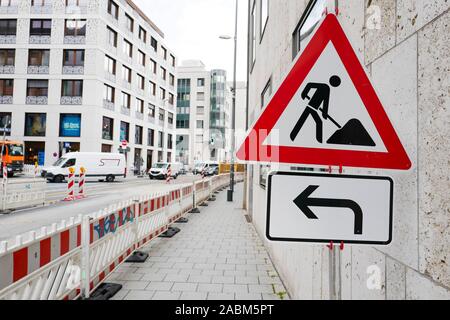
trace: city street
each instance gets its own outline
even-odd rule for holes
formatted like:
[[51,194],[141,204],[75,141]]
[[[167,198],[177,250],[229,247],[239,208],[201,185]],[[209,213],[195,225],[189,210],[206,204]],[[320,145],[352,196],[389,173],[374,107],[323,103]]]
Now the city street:
[[[169,184],[161,180],[151,180],[147,177],[139,178],[134,177],[112,183],[98,182],[93,182],[87,183],[86,188],[87,198],[82,200],[78,200],[71,202],[66,202],[62,201],[65,197],[67,193],[67,183],[56,184],[52,183],[47,183],[46,188],[46,206],[16,211],[9,214],[0,214],[0,240],[4,240],[12,238],[17,235],[62,221],[62,220],[81,215],[93,213],[106,207],[112,203],[116,203],[134,196],[156,192],[161,192],[175,185],[189,183],[200,179],[200,176],[187,175],[180,176]],[[17,177],[16,179],[24,179],[24,177]]]

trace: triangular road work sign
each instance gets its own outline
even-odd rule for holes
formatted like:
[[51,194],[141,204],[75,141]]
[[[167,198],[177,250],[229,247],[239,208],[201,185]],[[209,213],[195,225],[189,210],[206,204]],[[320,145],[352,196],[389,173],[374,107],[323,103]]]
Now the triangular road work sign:
[[334,14],[328,14],[270,102],[267,106],[237,153],[237,158],[243,161],[275,163],[345,166],[350,167],[379,168],[407,170],[411,168],[411,162],[390,121],[365,71],[337,19]]

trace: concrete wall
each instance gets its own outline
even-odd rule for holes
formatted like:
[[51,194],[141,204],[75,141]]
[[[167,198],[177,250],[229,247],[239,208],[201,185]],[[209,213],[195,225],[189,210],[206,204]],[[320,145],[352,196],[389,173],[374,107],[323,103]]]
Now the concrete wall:
[[[394,227],[394,239],[389,247],[347,246],[341,256],[342,299],[450,299],[450,288],[449,175],[448,149],[450,133],[449,124],[450,70],[450,2],[443,0],[430,1],[406,0],[338,1],[340,12],[338,18],[362,62],[366,67],[377,92],[413,163],[413,167],[409,172],[380,171],[372,170],[371,174],[391,175],[395,180]],[[256,1],[257,11],[257,42],[256,63],[250,75],[249,91],[250,125],[261,112],[260,101],[265,84],[271,76],[274,93],[292,66],[292,34],[307,4],[308,0],[278,0],[270,1],[268,26],[260,44],[259,37],[259,11],[260,1]],[[325,246],[281,243],[266,243],[271,256],[292,298],[299,299],[329,299],[328,250]],[[261,237],[265,239],[266,199],[265,191],[259,184],[259,166],[253,166],[253,182],[250,186],[249,200],[253,199],[249,205],[255,226]],[[371,24],[366,24],[366,17],[372,18],[379,11],[380,19],[373,29]],[[381,278],[381,287],[373,289],[370,283],[378,274]],[[354,173],[358,171],[346,169],[346,173]],[[281,169],[290,170],[285,165]],[[249,0],[251,6],[254,0]]]

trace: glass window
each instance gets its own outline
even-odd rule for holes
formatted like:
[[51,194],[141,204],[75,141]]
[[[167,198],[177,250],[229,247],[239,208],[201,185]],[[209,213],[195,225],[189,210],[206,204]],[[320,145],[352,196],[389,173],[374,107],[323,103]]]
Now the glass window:
[[157,72],[157,63],[155,61],[151,59],[150,62],[150,67],[153,74],[156,74]]
[[146,43],[147,38],[147,34],[146,30],[142,27],[140,25],[139,30],[139,38],[142,42]]
[[61,114],[60,117],[60,137],[80,137],[81,135],[81,114]]
[[63,66],[74,66],[72,67],[79,66],[84,66],[85,50],[79,49],[80,50],[75,50],[71,49],[69,50],[65,49],[63,53]]
[[156,96],[156,88],[157,88],[155,83],[150,81],[150,92],[152,96]]
[[151,104],[149,104],[148,109],[148,116],[152,118],[155,118],[155,113],[156,109],[155,105]]
[[62,96],[66,97],[81,97],[83,93],[83,81],[81,80],[63,80],[62,83]]
[[269,0],[261,0],[261,23],[260,30],[261,30],[260,34],[261,38],[263,37],[264,33],[269,17]]
[[160,87],[160,98],[161,100],[165,100],[166,98],[166,90],[164,88]]
[[112,141],[113,139],[114,124],[114,120],[112,118],[104,117],[103,118],[102,135],[102,139]]
[[197,120],[197,129],[203,129],[204,127],[204,121],[202,120]]
[[204,87],[205,85],[205,78],[200,78],[198,79],[197,80],[197,86],[200,87]]
[[164,144],[164,133],[162,132],[158,132],[158,146],[159,148],[163,148]]
[[126,26],[126,27],[128,31],[133,32],[134,30],[134,20],[127,14],[125,14]]
[[129,123],[125,122],[122,121],[120,125],[120,141],[125,141],[123,140],[129,141]]
[[114,88],[110,86],[105,84],[104,98],[106,101],[114,103],[115,101],[115,88]]
[[174,104],[174,95],[171,93],[169,93],[169,98],[168,100],[169,104],[173,106]]
[[122,69],[122,79],[129,83],[131,83],[132,79],[132,70],[129,68],[125,66],[123,66]]
[[14,80],[12,79],[0,79],[0,96],[13,96]]
[[40,50],[30,49],[29,52],[28,62],[29,66],[49,66],[50,52],[50,50]]
[[161,78],[164,80],[166,80],[166,76],[167,72],[165,68],[161,67],[160,68]]
[[164,122],[165,115],[165,111],[162,109],[160,109],[159,112],[159,120],[163,122]]
[[117,20],[118,20],[119,10],[119,6],[113,1],[112,0],[108,0],[108,12],[111,16]]
[[117,74],[116,73],[116,60],[108,56],[105,56],[105,63],[104,68],[105,66],[105,71],[113,75]]
[[30,36],[50,36],[51,34],[52,24],[52,20],[48,19],[32,19],[30,23]]
[[172,74],[170,74],[169,77],[169,82],[170,86],[174,86],[175,84],[175,76]]
[[306,8],[304,13],[294,31],[293,36],[293,58],[295,58],[300,51],[302,43],[308,40],[313,33],[317,26],[320,22],[322,18],[322,14],[327,6],[327,0],[311,0]]
[[123,53],[129,57],[132,58],[133,54],[133,45],[128,40],[124,39],[123,46]]
[[205,110],[204,106],[197,106],[196,111],[197,109],[197,115],[203,115],[205,114]]
[[0,115],[0,134],[2,135],[5,133],[6,136],[11,136],[11,129],[12,117],[12,113],[5,112],[1,112]]
[[141,145],[142,145],[143,141],[143,127],[141,126],[137,126],[136,124],[135,131],[135,143]]
[[128,94],[124,92],[122,92],[122,106],[129,109],[131,108],[131,96]]
[[107,26],[108,38],[108,43],[113,47],[117,48],[117,32],[112,29],[108,27]]
[[84,19],[66,19],[65,22],[65,31],[64,35],[67,36],[86,36],[86,20]]
[[15,36],[16,35],[17,25],[17,20],[15,19],[0,19],[0,35],[7,36],[11,36],[11,35]]
[[166,48],[162,46],[161,49],[161,54],[164,60],[167,60],[167,50]]
[[155,38],[151,37],[151,43],[150,43],[152,48],[153,48],[155,52],[159,51],[157,50],[158,44],[157,40]]
[[25,116],[25,136],[39,136],[44,137],[46,133],[46,114],[44,113],[26,113]]
[[0,66],[14,66],[15,64],[15,49],[0,49]]
[[146,57],[145,53],[144,53],[140,50],[138,50],[138,63],[145,67],[146,63]]
[[155,131],[152,129],[148,129],[147,143],[149,147],[150,146],[153,147],[154,145]]
[[256,0],[254,0],[251,13],[251,39],[252,43],[251,56],[251,63],[252,61],[251,71],[253,68],[253,66],[256,61]]
[[68,168],[72,167],[76,165],[76,159],[70,159],[61,167],[64,168]]
[[[172,134],[168,134],[167,148],[170,150],[173,149],[173,138]],[[169,159],[170,159],[169,155],[168,158]]]
[[144,101],[140,99],[136,99],[136,110],[138,113],[142,113],[143,115],[144,111]]
[[138,84],[138,88],[142,90],[145,90],[145,79],[142,75],[138,74],[137,76]]
[[174,117],[173,113],[170,113],[169,111],[168,116],[168,124],[173,124],[173,121]]
[[48,80],[28,80],[27,83],[27,96],[39,96],[39,97],[43,96],[47,97],[48,95]]
[[171,58],[171,65],[174,67],[176,67],[176,60],[175,56],[171,54],[170,56]]

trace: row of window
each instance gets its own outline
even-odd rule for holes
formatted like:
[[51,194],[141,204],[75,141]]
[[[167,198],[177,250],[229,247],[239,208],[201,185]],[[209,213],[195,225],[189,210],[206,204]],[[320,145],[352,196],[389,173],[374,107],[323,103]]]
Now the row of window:
[[[113,141],[114,131],[114,119],[107,117],[103,117],[102,132],[102,139],[105,140]],[[120,121],[120,141],[130,141],[130,125],[128,122]],[[144,127],[135,124],[135,130],[134,143],[138,145],[143,145],[143,141]],[[151,147],[155,147],[155,130],[148,128],[147,131],[147,146]],[[157,148],[164,148],[164,132],[158,130],[158,139]],[[173,138],[172,134],[168,134],[167,139],[167,149],[173,149]]]
[[[105,54],[104,66],[104,70],[111,75],[116,76],[117,74],[117,61],[113,58]],[[121,76],[124,81],[131,84],[132,83],[133,73],[131,68],[125,65],[122,65],[122,71]],[[138,73],[136,73],[137,79],[138,88],[145,91],[145,77]],[[167,80],[167,71],[164,67],[160,67],[160,74],[161,78],[165,81]],[[150,91],[153,96],[156,96],[156,84],[150,80]],[[156,75],[157,74],[156,63],[151,59],[151,72]],[[168,79],[169,77],[169,85],[174,87],[175,83],[175,76],[170,73]],[[161,95],[161,99],[164,100],[166,99],[166,89],[160,87]],[[171,93],[169,93],[169,103],[173,104],[174,95]]]
[[[28,79],[27,82],[27,96],[38,97],[48,97],[48,85],[49,81],[40,79]],[[82,97],[83,93],[83,80],[62,80],[61,95],[63,97]],[[13,96],[14,86],[14,79],[0,79],[0,97]]]
[[[63,49],[63,59],[62,63],[63,67],[84,67],[85,61],[85,49]],[[50,49],[28,49],[28,66],[49,67],[50,63]],[[0,49],[0,66],[15,66],[16,49]]]
[[[112,0],[108,0],[108,6],[107,8],[108,12],[113,19],[118,20],[119,18],[119,6]],[[125,25],[129,33],[135,33],[135,22],[133,18],[125,12]],[[117,32],[112,29],[113,28],[108,27],[110,34],[109,38],[110,40],[110,44],[117,48]],[[147,32],[142,26],[138,26],[138,37],[143,43],[147,43]],[[150,37],[150,44],[154,51],[158,53],[158,41],[154,37]],[[168,58],[168,53],[167,49],[163,46],[161,46],[161,55],[166,61]],[[171,54],[170,55],[171,64],[174,68],[176,65],[175,57]]]
[[[30,19],[30,26],[29,30],[30,36],[51,36],[52,30],[52,19]],[[86,37],[86,29],[87,19],[66,19],[65,21],[64,36],[75,36]],[[0,35],[7,36],[17,36],[17,19],[0,19]]]
[[[25,113],[24,137],[45,137],[46,135],[47,113]],[[68,137],[77,138],[81,137],[81,114],[71,114],[61,113],[59,120],[59,137]],[[106,117],[103,117],[102,128],[102,139],[105,140],[113,141],[114,131],[114,119]],[[122,121],[120,123],[120,141],[130,141],[130,123]],[[10,121],[6,128],[5,135],[9,136],[11,135],[12,113],[0,113],[0,123],[6,122],[6,118]],[[135,128],[135,138],[134,143],[142,146],[144,129],[142,126],[136,125]],[[155,130],[151,129],[148,129],[147,134],[147,145],[151,147],[155,147]],[[158,148],[164,148],[164,132],[158,130]],[[169,133],[167,139],[167,149],[173,149],[173,136]]]

